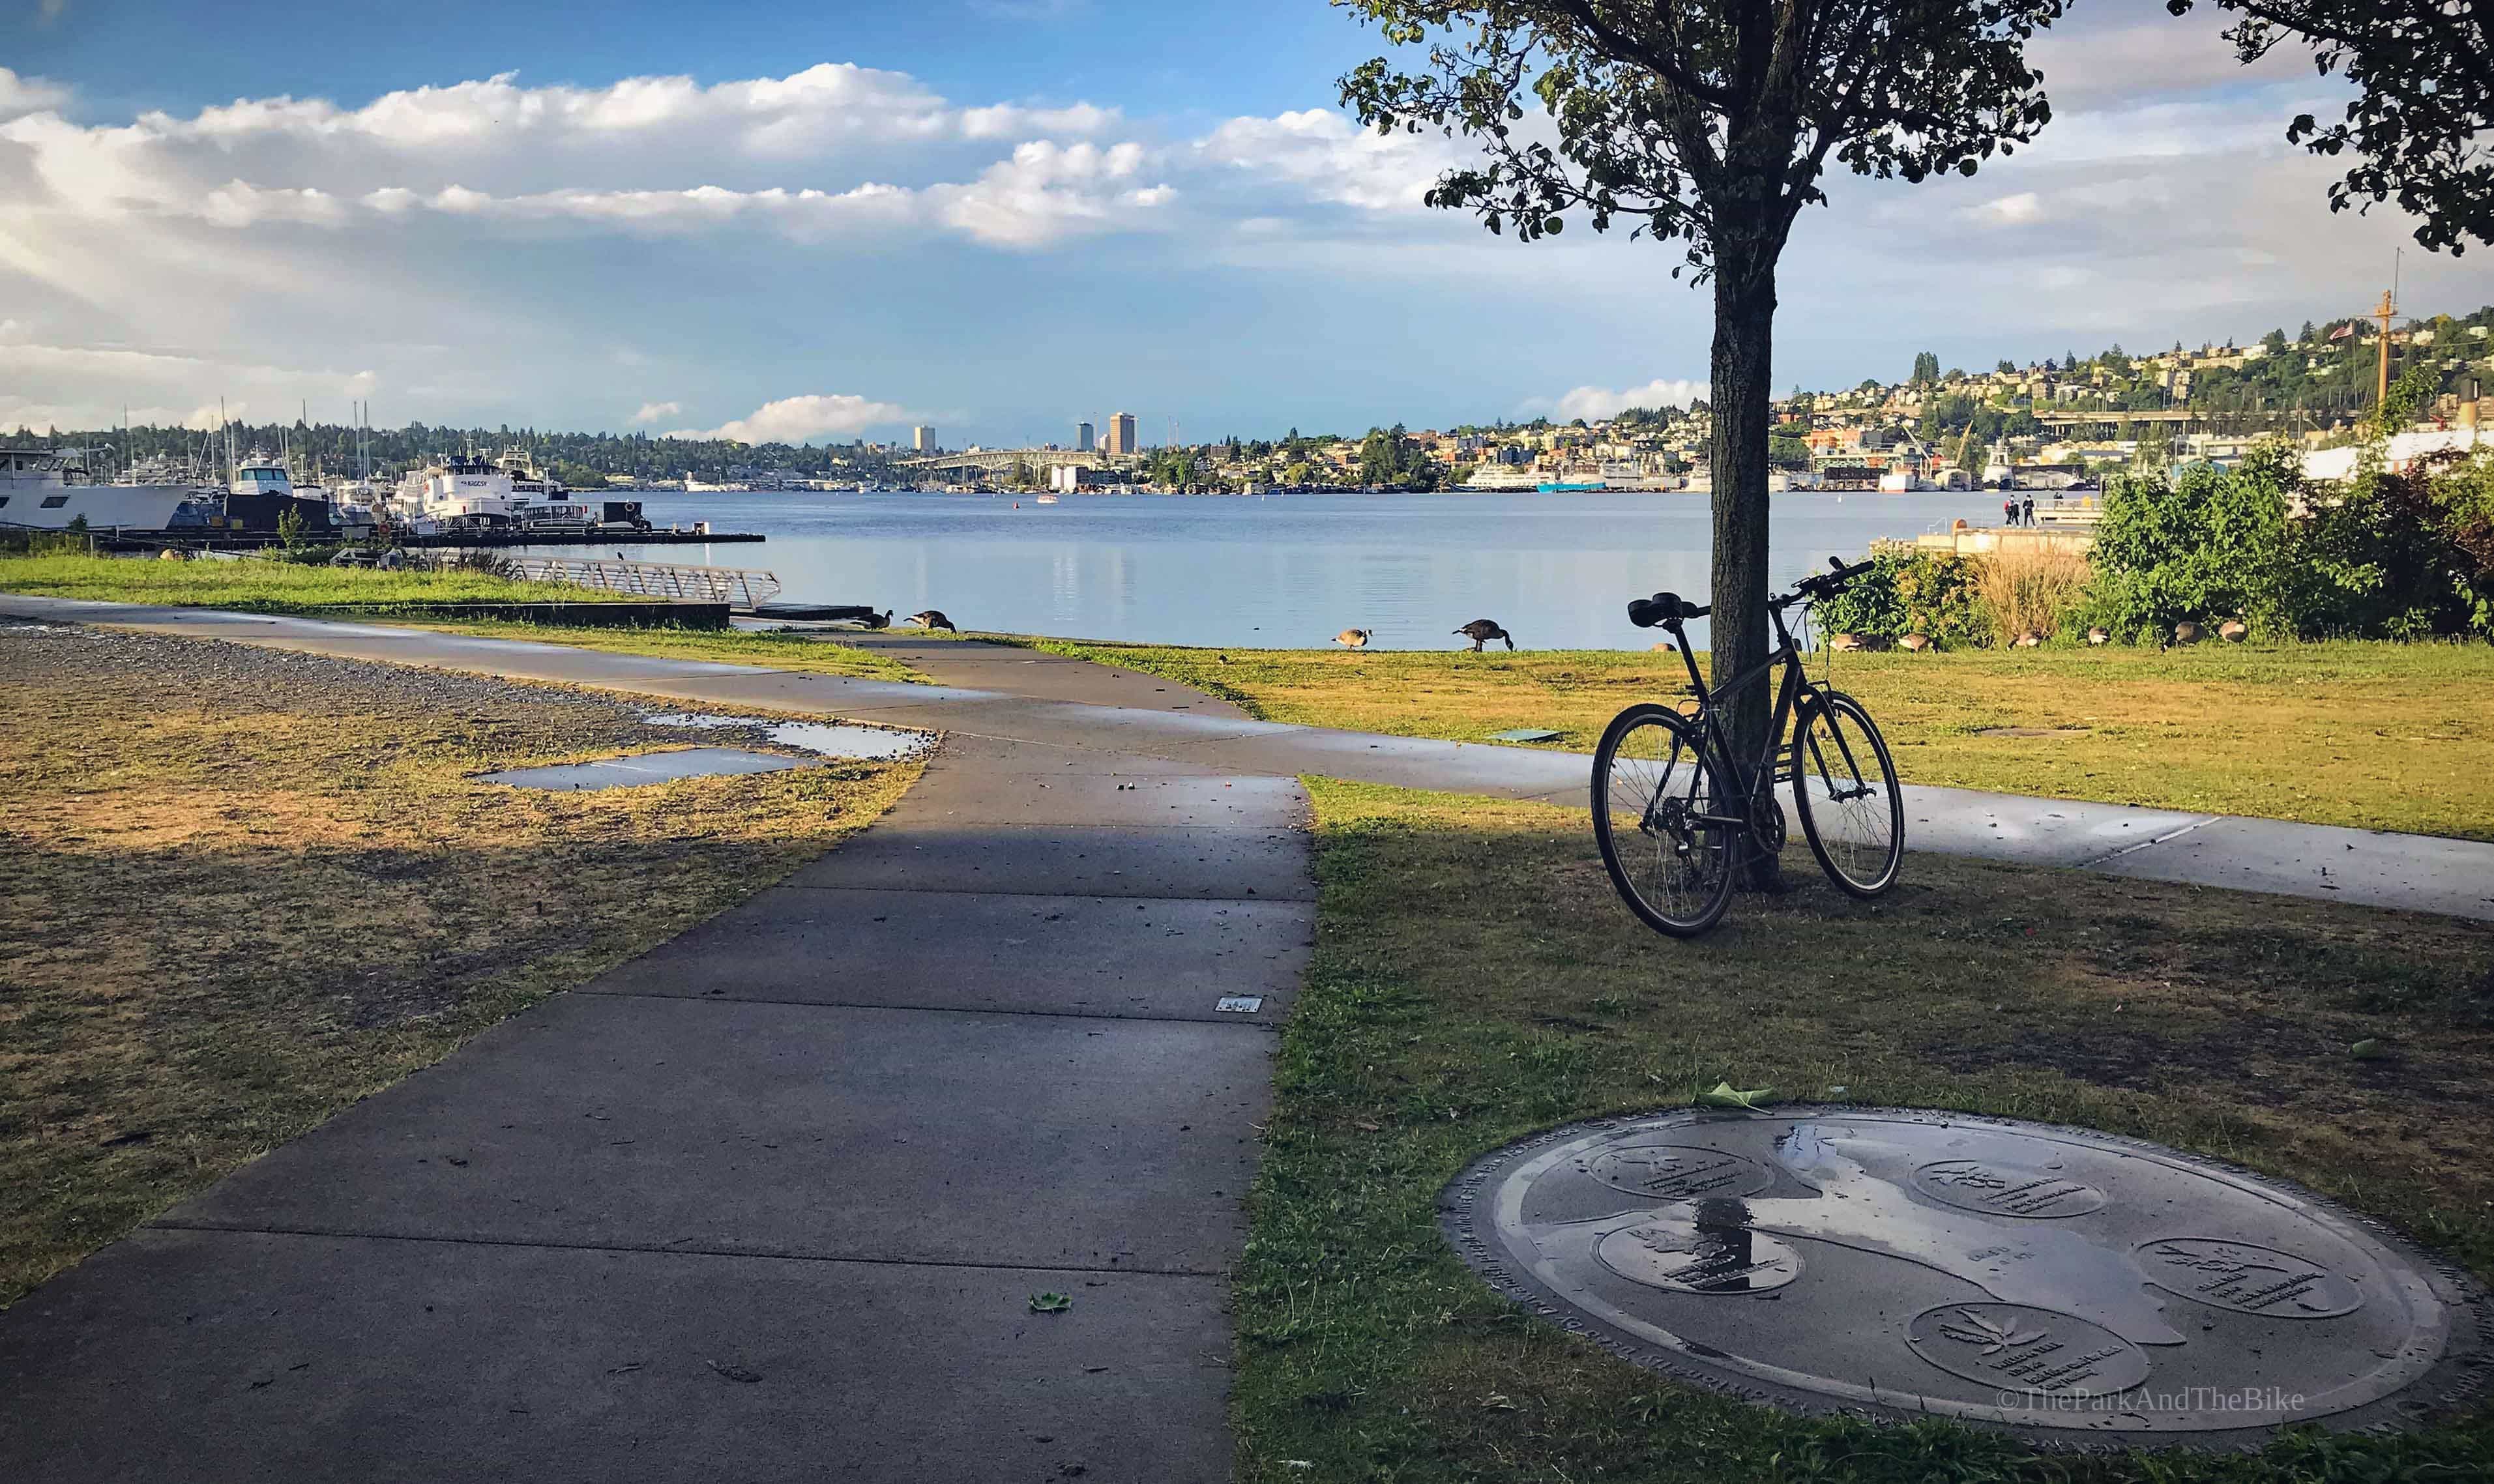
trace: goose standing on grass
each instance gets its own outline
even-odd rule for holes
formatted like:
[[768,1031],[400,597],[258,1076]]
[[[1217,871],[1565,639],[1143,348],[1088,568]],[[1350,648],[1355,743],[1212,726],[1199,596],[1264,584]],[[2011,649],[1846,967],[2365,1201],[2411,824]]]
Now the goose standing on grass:
[[1372,639],[1372,631],[1364,628],[1347,628],[1335,636],[1334,642],[1347,648],[1355,649],[1364,648]]
[[940,610],[928,610],[911,616],[907,621],[925,629],[958,632],[957,625]]
[[1493,621],[1485,619],[1475,619],[1452,632],[1459,636],[1472,640],[1472,652],[1482,652],[1486,643],[1494,639],[1504,641],[1507,650],[1515,650],[1511,635],[1502,626]]
[[860,621],[863,627],[869,630],[881,630],[888,629],[892,621],[894,612],[887,610],[879,614],[870,613]]

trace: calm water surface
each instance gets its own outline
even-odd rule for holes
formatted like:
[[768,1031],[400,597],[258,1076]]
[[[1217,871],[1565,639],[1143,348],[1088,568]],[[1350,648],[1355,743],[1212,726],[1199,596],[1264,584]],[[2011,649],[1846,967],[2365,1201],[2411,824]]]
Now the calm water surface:
[[[662,492],[641,496],[652,520],[766,534],[764,545],[616,547],[631,559],[770,569],[781,579],[787,600],[867,604],[902,615],[937,607],[964,627],[1187,646],[1322,646],[1347,626],[1373,629],[1375,648],[1451,648],[1458,624],[1484,616],[1506,625],[1523,648],[1647,648],[1658,637],[1627,623],[1627,599],[1667,588],[1698,600],[1707,593],[1710,528],[1707,497],[1674,494],[1301,495],[1263,497],[1067,496],[1044,507],[1027,495],[816,494],[689,495]],[[1859,556],[1875,537],[1908,537],[1957,519],[1997,518],[1997,497],[1977,493],[1777,496],[1771,531],[1779,582],[1821,566],[1832,554]],[[546,548],[547,555],[595,556],[604,549]]]

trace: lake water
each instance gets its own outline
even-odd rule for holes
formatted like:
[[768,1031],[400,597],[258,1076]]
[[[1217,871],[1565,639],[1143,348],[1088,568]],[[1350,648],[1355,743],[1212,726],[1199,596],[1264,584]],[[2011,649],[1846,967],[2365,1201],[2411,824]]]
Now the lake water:
[[[1646,649],[1659,637],[1626,621],[1627,600],[1665,588],[1699,601],[1707,595],[1711,528],[1707,496],[1679,494],[1289,495],[1264,497],[1067,496],[1051,506],[1022,496],[872,493],[702,495],[659,492],[640,496],[653,522],[764,533],[765,544],[544,549],[545,554],[593,557],[618,549],[633,560],[771,569],[788,600],[866,604],[900,615],[939,608],[963,627],[1111,640],[1218,646],[1323,646],[1345,627],[1370,628],[1375,648],[1450,648],[1457,625],[1486,616],[1511,630],[1520,647]],[[1778,495],[1771,537],[1779,583],[1823,566],[1829,555],[1860,556],[1876,537],[1908,537],[1957,519],[1997,524],[1998,497],[1980,493]]]

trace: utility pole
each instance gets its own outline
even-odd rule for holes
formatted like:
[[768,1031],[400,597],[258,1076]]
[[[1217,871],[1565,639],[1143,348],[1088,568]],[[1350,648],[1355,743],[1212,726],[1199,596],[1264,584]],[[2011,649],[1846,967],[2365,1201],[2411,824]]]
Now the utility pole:
[[2380,322],[2376,408],[2377,415],[2387,402],[2389,357],[2389,324],[2395,310],[2392,292],[2386,290],[2373,315]]

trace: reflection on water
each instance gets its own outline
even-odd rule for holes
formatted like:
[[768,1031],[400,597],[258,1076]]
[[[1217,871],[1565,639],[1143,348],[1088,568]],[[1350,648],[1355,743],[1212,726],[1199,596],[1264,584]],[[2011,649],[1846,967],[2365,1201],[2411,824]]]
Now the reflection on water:
[[[900,613],[939,607],[965,627],[1196,645],[1318,646],[1345,627],[1371,628],[1374,648],[1455,648],[1454,628],[1473,618],[1493,618],[1516,634],[1521,648],[1647,648],[1659,637],[1626,622],[1627,599],[1664,589],[1706,597],[1711,523],[1706,496],[1654,494],[1210,497],[1070,497],[1045,507],[1025,496],[848,494],[682,495],[661,492],[642,497],[652,520],[766,534],[766,545],[614,547],[635,560],[769,568],[781,578],[789,601],[869,604]],[[1977,494],[1777,496],[1771,530],[1779,581],[1823,566],[1829,555],[1858,556],[1876,537],[1908,537],[1960,517],[1979,522],[1997,498]],[[548,555],[601,556],[599,549],[547,548]]]

